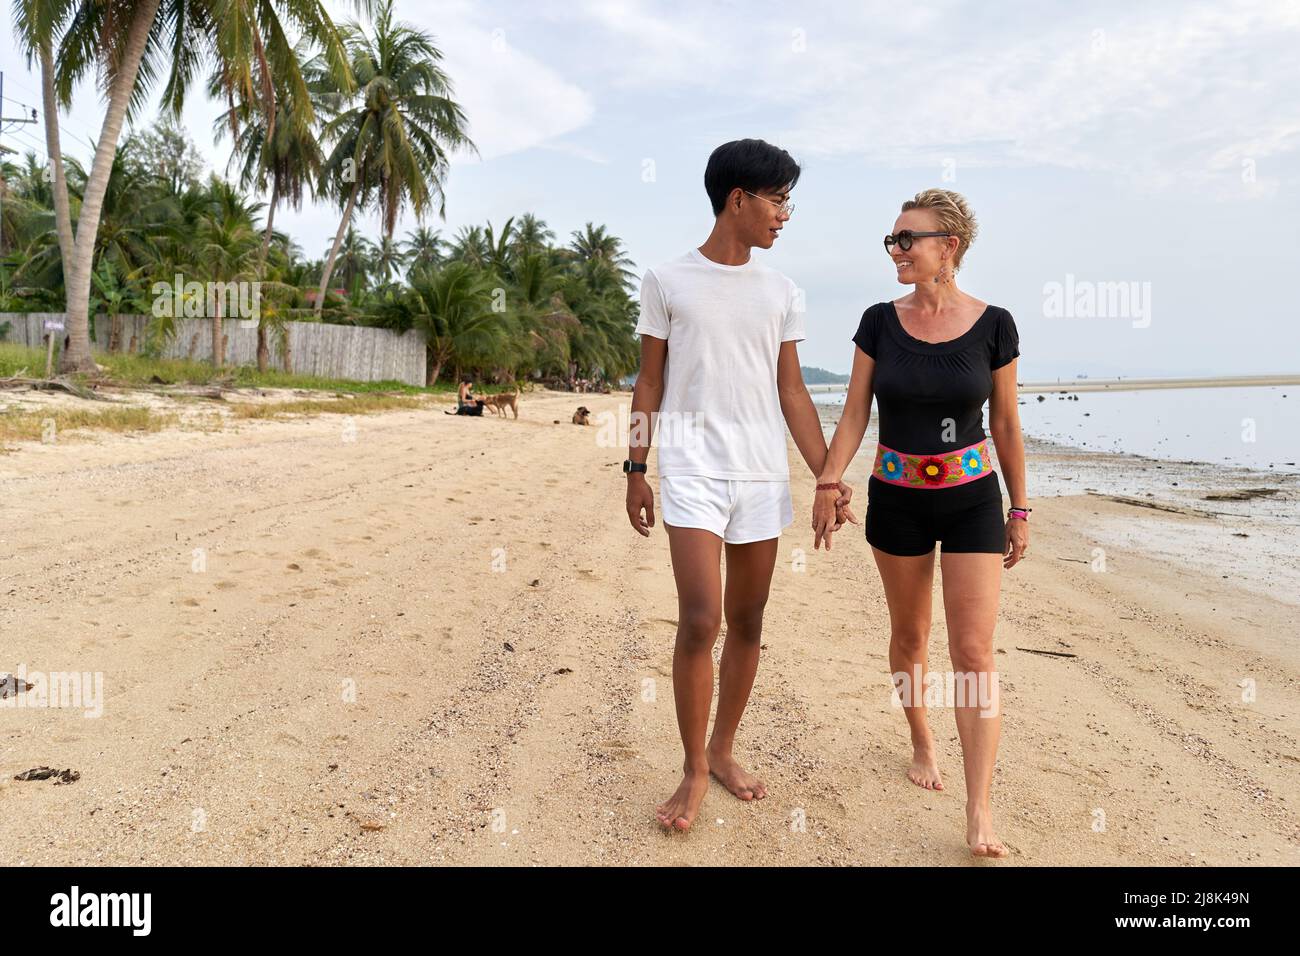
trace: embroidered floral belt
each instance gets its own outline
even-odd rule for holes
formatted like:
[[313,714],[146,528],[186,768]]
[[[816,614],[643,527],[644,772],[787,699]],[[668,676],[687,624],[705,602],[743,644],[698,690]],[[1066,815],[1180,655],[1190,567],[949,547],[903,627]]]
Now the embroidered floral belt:
[[883,445],[878,445],[873,474],[880,479],[892,484],[914,487],[935,488],[955,486],[971,482],[986,475],[992,468],[986,439],[957,451],[933,455],[914,455],[890,449]]

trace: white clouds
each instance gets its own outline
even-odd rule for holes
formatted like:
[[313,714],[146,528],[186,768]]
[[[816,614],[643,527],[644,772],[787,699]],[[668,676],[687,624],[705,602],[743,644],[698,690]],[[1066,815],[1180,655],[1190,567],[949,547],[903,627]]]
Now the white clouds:
[[1293,54],[1300,37],[1300,4],[1247,2],[1074,5],[1012,4],[990,11],[981,4],[949,4],[919,8],[877,4],[802,9],[772,5],[667,7],[652,14],[633,0],[594,0],[583,7],[581,29],[604,33],[618,52],[607,64],[611,83],[662,95],[688,92],[781,110],[781,143],[804,154],[853,155],[887,166],[936,165],[949,158],[964,166],[1043,166],[1112,173],[1147,188],[1195,185],[1241,195],[1235,171],[1244,159],[1288,156],[1287,162],[1259,163],[1260,183],[1294,173],[1295,129],[1300,122],[1300,59]]
[[[589,94],[526,50],[535,41],[518,17],[493,17],[500,7],[458,1],[432,4],[400,4],[395,11],[398,18],[431,33],[444,56],[444,68],[453,80],[456,100],[462,105],[469,120],[471,137],[484,161],[545,144],[590,124],[595,112]],[[468,156],[459,156],[457,161],[469,161]]]

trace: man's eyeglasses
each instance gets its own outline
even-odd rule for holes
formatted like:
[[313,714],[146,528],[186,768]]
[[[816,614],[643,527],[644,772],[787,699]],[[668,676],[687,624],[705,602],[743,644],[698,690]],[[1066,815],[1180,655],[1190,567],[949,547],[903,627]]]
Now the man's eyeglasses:
[[914,239],[928,237],[949,237],[953,234],[948,232],[932,231],[922,231],[902,230],[898,234],[885,236],[883,242],[888,254],[896,243],[901,250],[906,251],[910,250]]
[[779,203],[756,194],[747,190],[741,190],[748,195],[778,207],[788,217],[792,215],[795,207],[793,203],[788,200]]

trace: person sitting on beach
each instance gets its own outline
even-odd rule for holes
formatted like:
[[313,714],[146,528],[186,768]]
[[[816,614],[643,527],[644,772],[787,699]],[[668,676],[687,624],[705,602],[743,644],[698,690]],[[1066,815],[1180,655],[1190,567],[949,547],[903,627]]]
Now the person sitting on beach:
[[445,414],[476,416],[483,416],[484,400],[474,397],[473,392],[473,380],[469,378],[464,378],[458,387],[457,408],[454,412],[447,410]]
[[[978,227],[964,197],[947,190],[929,188],[905,203],[885,244],[899,283],[914,285],[910,294],[868,307],[852,340],[856,346],[846,402],[819,481],[813,512],[814,548],[824,533],[838,526],[835,485],[860,449],[874,396],[879,410],[879,442],[869,483],[865,530],[882,581],[890,618],[889,667],[910,729],[913,754],[906,778],[926,790],[944,789],[924,703],[931,684],[926,674],[936,542],[941,542],[942,589],[956,696],[952,702],[965,765],[967,844],[975,856],[1004,857],[1009,853],[994,831],[989,798],[1001,726],[993,643],[1002,574],[1026,556],[1028,545],[1025,454],[1017,404],[1018,331],[1010,313],[957,289],[955,275]],[[1002,489],[990,458],[982,408],[989,402],[989,429],[1012,508],[1002,516]]]

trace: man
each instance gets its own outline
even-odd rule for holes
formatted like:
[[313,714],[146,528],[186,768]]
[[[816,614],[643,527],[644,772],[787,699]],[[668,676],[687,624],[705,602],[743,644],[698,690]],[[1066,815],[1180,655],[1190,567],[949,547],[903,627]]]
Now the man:
[[[793,521],[785,437],[786,424],[812,475],[819,474],[828,451],[818,416],[802,379],[795,343],[805,337],[801,296],[792,280],[752,259],[751,250],[771,248],[791,214],[790,195],[801,169],[786,151],[760,140],[746,139],[723,144],[710,155],[704,179],[716,221],[705,244],[644,274],[641,292],[641,363],[632,398],[626,506],[632,526],[645,537],[654,523],[654,500],[645,472],[652,431],[658,423],[660,489],[680,607],[673,663],[674,698],[685,755],[684,778],[674,794],[655,810],[659,822],[669,829],[688,830],[708,789],[710,773],[742,801],[764,798],[766,786],[733,758],[734,737],[753,684],[760,651],[762,620],[782,530]],[[724,613],[728,626],[719,675],[719,698],[712,736],[706,741],[713,686],[712,651]],[[852,489],[841,483],[834,530],[855,519],[847,507]],[[719,561],[725,545],[727,572],[724,592]]]

